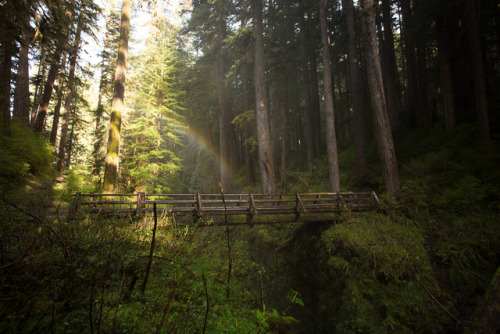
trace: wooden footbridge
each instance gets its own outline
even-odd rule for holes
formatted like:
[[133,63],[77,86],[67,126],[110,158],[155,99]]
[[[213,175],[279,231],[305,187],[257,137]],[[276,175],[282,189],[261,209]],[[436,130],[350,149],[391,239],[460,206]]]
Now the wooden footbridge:
[[342,192],[340,193],[298,193],[290,195],[236,194],[149,194],[145,193],[129,194],[88,194],[76,193],[72,209],[72,215],[81,214],[88,214],[110,216],[130,216],[137,217],[154,211],[153,206],[161,214],[173,217],[178,222],[200,221],[211,224],[220,224],[227,220],[230,224],[291,222],[322,221],[335,219],[343,212],[365,211],[372,209],[378,205],[378,199],[375,192]]

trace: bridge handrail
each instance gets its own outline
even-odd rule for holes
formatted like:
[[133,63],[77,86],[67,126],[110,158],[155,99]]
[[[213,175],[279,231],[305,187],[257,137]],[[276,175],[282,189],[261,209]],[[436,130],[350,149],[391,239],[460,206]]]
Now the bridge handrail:
[[[378,198],[375,192],[342,192],[336,193],[318,192],[316,193],[277,194],[270,195],[249,193],[245,194],[225,194],[223,200],[221,194],[157,194],[139,193],[131,194],[127,193],[113,194],[88,194],[76,193],[72,209],[72,215],[76,214],[82,205],[91,206],[107,206],[97,210],[109,209],[111,205],[113,211],[134,211],[138,213],[150,210],[154,202],[163,210],[174,212],[189,212],[200,216],[204,213],[257,215],[259,212],[268,214],[289,212],[299,214],[311,212],[330,212],[353,209],[372,208],[378,204]],[[128,200],[121,200],[124,196]]]

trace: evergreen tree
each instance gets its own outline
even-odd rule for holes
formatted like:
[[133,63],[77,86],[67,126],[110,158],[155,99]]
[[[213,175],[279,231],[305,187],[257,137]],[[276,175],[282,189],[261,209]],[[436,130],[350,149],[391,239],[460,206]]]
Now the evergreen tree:
[[134,110],[130,116],[130,121],[124,131],[124,159],[123,163],[124,175],[135,190],[162,193],[170,191],[177,175],[182,166],[181,161],[175,153],[176,147],[180,146],[182,137],[185,131],[180,113],[182,109],[178,102],[181,94],[179,90],[176,75],[177,70],[176,43],[176,31],[165,20],[159,19],[155,24],[157,33],[147,43],[144,52],[131,62],[134,69],[132,92],[131,94]]

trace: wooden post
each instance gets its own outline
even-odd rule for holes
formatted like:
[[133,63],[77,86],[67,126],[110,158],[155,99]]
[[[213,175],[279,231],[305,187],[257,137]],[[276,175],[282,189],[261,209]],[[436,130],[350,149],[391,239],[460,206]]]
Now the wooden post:
[[255,205],[254,198],[252,193],[249,193],[249,212],[247,222],[249,223],[253,223],[254,219],[254,217],[257,213],[256,207]]
[[342,197],[341,193],[336,193],[337,195],[337,209],[339,213],[341,212],[343,201],[342,202]]
[[372,197],[371,195],[372,203],[372,208],[374,208],[379,202],[378,198],[375,192],[376,191],[372,191]]
[[73,219],[76,215],[76,214],[80,207],[81,203],[81,193],[79,192],[78,191],[75,195],[74,201],[71,209],[69,215],[69,219]]
[[202,214],[203,214],[202,212],[203,208],[202,203],[201,193],[197,193],[196,196],[196,211],[194,215],[196,221],[201,218]]
[[144,203],[143,202],[145,198],[145,194],[141,192],[140,191],[137,195],[137,202],[136,213],[137,215],[140,214],[140,213],[144,207]]
[[299,206],[301,208],[303,213],[305,213],[307,212],[305,207],[303,203],[301,198],[300,197],[299,193],[296,193],[296,207],[295,209],[297,214],[300,214]]

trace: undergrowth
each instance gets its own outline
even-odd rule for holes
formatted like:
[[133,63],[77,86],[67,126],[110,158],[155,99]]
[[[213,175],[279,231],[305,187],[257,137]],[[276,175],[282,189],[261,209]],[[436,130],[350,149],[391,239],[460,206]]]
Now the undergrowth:
[[[35,332],[61,332],[70,333],[93,332],[142,333],[251,333],[270,328],[276,316],[271,308],[263,309],[260,302],[259,273],[263,269],[245,257],[248,245],[241,239],[232,240],[232,273],[228,288],[228,269],[225,230],[217,227],[177,226],[174,221],[166,217],[159,218],[153,262],[150,275],[144,290],[145,275],[151,243],[153,223],[152,216],[139,220],[117,220],[89,216],[70,221],[11,221],[4,219],[1,225],[2,263],[1,268],[0,333]],[[278,314],[280,320],[288,319]]]

